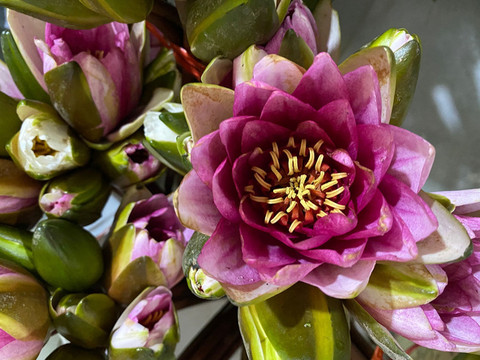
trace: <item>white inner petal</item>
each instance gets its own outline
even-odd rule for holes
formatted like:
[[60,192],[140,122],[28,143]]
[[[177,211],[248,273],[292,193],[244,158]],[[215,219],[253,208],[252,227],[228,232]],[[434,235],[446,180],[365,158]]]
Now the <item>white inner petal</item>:
[[112,348],[121,349],[136,348],[140,347],[144,347],[148,339],[149,332],[147,328],[127,318],[127,319],[113,335],[111,341]]

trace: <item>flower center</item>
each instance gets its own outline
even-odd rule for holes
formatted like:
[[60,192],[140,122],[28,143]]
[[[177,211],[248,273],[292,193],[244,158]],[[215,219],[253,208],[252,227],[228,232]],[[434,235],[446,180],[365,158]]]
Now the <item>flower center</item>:
[[142,325],[150,330],[152,330],[155,324],[162,318],[165,313],[163,310],[158,310],[154,312],[149,314],[146,318],[138,322]]
[[254,180],[243,189],[248,193],[251,200],[260,204],[264,210],[266,224],[274,224],[278,223],[288,228],[289,233],[293,233],[299,227],[313,223],[317,218],[324,217],[331,213],[342,213],[346,206],[338,203],[345,190],[342,179],[348,177],[346,172],[337,172],[332,166],[330,158],[322,148],[324,141],[320,139],[314,146],[308,146],[307,140],[303,139],[296,145],[294,137],[290,137],[287,144],[280,148],[276,142],[272,142],[272,148],[269,152],[271,160],[264,169],[254,166],[252,169]]
[[54,155],[58,152],[50,147],[46,141],[41,139],[37,136],[33,139],[32,150],[36,157],[50,155]]

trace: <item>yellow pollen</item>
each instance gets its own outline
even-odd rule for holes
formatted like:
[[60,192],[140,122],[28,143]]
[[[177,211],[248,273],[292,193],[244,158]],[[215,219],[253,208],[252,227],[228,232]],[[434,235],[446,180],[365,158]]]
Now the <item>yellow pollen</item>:
[[343,210],[345,209],[345,205],[341,205],[334,202],[328,199],[325,199],[324,201],[324,205],[331,207],[334,209]]
[[299,155],[302,156],[306,156],[306,139],[302,139],[301,142],[299,151]]
[[332,181],[325,183],[321,186],[321,190],[323,191],[339,183],[338,182],[337,180],[332,180]]
[[288,142],[286,146],[289,147],[295,148],[295,142],[294,137],[291,136],[291,138],[290,136]]
[[306,168],[309,169],[314,165],[315,159],[315,152],[313,148],[309,147],[309,158],[306,164],[305,165]]
[[273,192],[273,193],[278,194],[288,193],[289,188],[276,188],[278,189],[274,189]]
[[324,177],[325,173],[324,171],[321,171],[320,174],[313,182],[314,185],[317,186],[321,183]]
[[336,196],[340,194],[344,191],[344,187],[342,186],[332,191],[326,192],[326,196],[327,198],[331,198]]
[[304,190],[300,193],[302,196],[302,197],[306,195],[309,195],[310,193],[311,192],[307,189],[305,190]]
[[297,204],[297,202],[296,201],[292,201],[289,206],[286,210],[287,213],[289,213],[294,209]]
[[271,188],[271,185],[264,180],[258,173],[255,173],[254,176],[255,178],[261,186],[268,190],[272,189]]
[[267,203],[269,199],[268,197],[260,196],[258,196],[250,194],[249,196],[253,201],[263,203]]
[[276,204],[283,203],[284,199],[280,197],[278,198],[268,199],[267,203],[270,204]]
[[340,172],[342,173],[335,173],[331,174],[331,178],[334,180],[338,180],[346,177],[349,175],[345,172]]
[[253,168],[252,166],[252,170],[258,174],[263,178],[267,175],[266,171],[258,167],[254,166]]
[[323,144],[324,142],[323,140],[319,140],[314,146],[315,147],[313,147],[316,152],[318,152],[320,148]]
[[276,142],[273,142],[272,144],[272,148],[274,152],[277,156],[278,158],[279,154],[279,150],[278,146]]
[[300,187],[303,188],[304,186],[304,184],[306,180],[307,176],[306,174],[302,174],[300,177]]
[[274,213],[272,211],[268,210],[266,211],[268,212],[266,212],[264,221],[267,225],[270,221],[270,220]]
[[335,209],[331,210],[331,213],[336,213],[343,214],[343,212],[339,209],[333,208]]
[[248,185],[244,187],[244,191],[250,193],[255,193],[254,190],[254,186],[252,185]]
[[296,219],[296,220],[293,221],[289,228],[289,232],[292,233],[293,233],[298,226],[301,225],[301,221],[300,221]]
[[293,166],[294,172],[296,172],[297,173],[301,171],[298,167],[298,160],[297,156],[294,156],[293,159]]
[[280,167],[280,165],[279,160],[277,155],[274,151],[270,151],[270,154],[272,158],[273,164],[273,166],[277,169],[281,168]]
[[318,206],[311,201],[309,201],[311,200],[307,201],[307,203],[312,210],[318,210]]
[[310,208],[306,201],[303,198],[302,200],[301,198],[300,203],[304,208],[304,209],[308,211]]
[[274,165],[271,165],[270,168],[275,176],[276,176],[276,177],[279,182],[282,178],[282,175],[281,174]]
[[322,171],[321,170],[322,163],[324,158],[324,156],[322,153],[317,159],[315,166],[315,170],[318,172]]
[[269,222],[272,224],[274,224],[280,220],[283,216],[287,216],[287,214],[285,212],[281,211],[279,212],[275,215],[275,217]]
[[319,213],[316,214],[316,216],[320,218],[320,217],[324,217],[327,216],[327,212],[326,214],[323,210],[320,210]]

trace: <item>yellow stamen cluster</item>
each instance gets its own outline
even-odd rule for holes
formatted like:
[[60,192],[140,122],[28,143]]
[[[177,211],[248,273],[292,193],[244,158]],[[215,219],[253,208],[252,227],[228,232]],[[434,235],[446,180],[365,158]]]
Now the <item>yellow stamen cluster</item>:
[[166,313],[162,310],[158,310],[154,312],[149,314],[148,317],[147,317],[141,321],[140,320],[140,324],[147,328],[151,329],[163,316]]
[[[342,213],[346,206],[339,203],[345,190],[342,179],[347,178],[347,173],[334,171],[331,167],[328,155],[322,149],[324,141],[320,140],[312,146],[308,146],[308,142],[305,138],[298,141],[292,136],[284,147],[280,147],[276,142],[272,142],[272,149],[268,152],[271,160],[264,169],[256,166],[252,167],[254,181],[243,188],[251,200],[257,203],[264,209],[265,214],[264,223],[269,224],[279,223],[287,228],[291,234],[300,227],[314,222],[315,218],[320,218],[326,216],[330,213]],[[258,149],[261,154],[263,149]]]

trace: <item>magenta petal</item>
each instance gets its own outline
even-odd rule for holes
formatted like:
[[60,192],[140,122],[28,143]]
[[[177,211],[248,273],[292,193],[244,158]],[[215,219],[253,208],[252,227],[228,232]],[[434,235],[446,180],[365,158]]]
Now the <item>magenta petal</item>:
[[184,177],[177,191],[175,203],[179,218],[183,225],[187,227],[208,235],[212,234],[221,218],[221,216],[213,202],[213,196],[211,190],[203,183],[194,170],[192,170]]
[[333,239],[323,247],[317,249],[307,250],[298,250],[298,252],[304,256],[315,260],[315,261],[328,263],[342,267],[351,267],[359,261],[361,257],[368,239],[341,240]]
[[356,264],[349,268],[343,268],[335,265],[327,264],[320,265],[303,279],[304,282],[317,287],[329,296],[337,298],[352,298],[358,295],[366,286],[375,265],[375,261],[367,261],[359,260]]
[[371,65],[367,65],[358,68],[351,72],[344,75],[343,77],[348,90],[350,100],[350,104],[354,113],[357,124],[364,124],[379,125],[381,122],[381,109],[382,103],[377,75],[375,71]]
[[350,191],[352,195],[352,199],[358,214],[366,206],[373,197],[375,193],[377,187],[375,181],[375,177],[373,171],[363,166],[356,162],[355,180],[352,186],[350,186]]
[[227,119],[221,122],[219,127],[220,135],[221,140],[224,145],[229,159],[232,164],[237,157],[241,156],[241,143],[240,141],[243,129],[247,122],[257,119],[255,117],[249,116],[241,116]]
[[254,67],[253,74],[253,80],[265,83],[291,94],[300,82],[305,71],[304,69],[295,63],[280,56],[276,55],[267,55],[260,60]]
[[303,280],[310,272],[319,266],[319,264],[307,262],[308,263],[300,263],[292,264],[281,267],[277,269],[270,269],[268,268],[261,272],[260,273],[261,278],[265,281],[273,284],[279,286],[287,286]]
[[201,138],[194,146],[191,153],[191,162],[197,174],[204,183],[211,188],[213,176],[217,168],[226,156],[225,148],[221,141],[221,137],[218,130],[217,130]]
[[239,204],[239,200],[233,183],[232,172],[232,167],[226,158],[219,166],[216,171],[213,178],[212,186],[213,200],[218,210],[223,217],[232,222],[237,222],[241,219],[238,210]]
[[259,117],[262,111],[264,106],[268,99],[274,91],[277,91],[277,89],[267,84],[256,81],[250,81],[242,83],[235,88],[235,92],[233,110],[233,116],[254,116]]
[[330,102],[340,99],[349,100],[348,91],[342,76],[335,63],[328,53],[320,53],[315,58],[313,63],[304,75],[302,79],[292,95],[309,104],[316,109],[319,109]]
[[388,173],[405,183],[416,193],[423,187],[427,179],[434,161],[435,153],[434,147],[428,142],[419,136],[399,127],[390,125],[384,125],[389,127],[394,137],[395,147],[395,153],[390,167]]
[[245,193],[244,187],[248,185],[251,180],[252,171],[251,170],[251,165],[249,164],[249,160],[250,154],[247,153],[242,155],[236,159],[232,167],[232,173],[233,179],[237,192],[239,198],[241,198]]
[[358,161],[364,166],[372,170],[375,177],[375,183],[378,185],[387,171],[393,159],[395,148],[393,140],[393,136],[387,126],[359,125],[357,129],[359,141],[359,146]]
[[16,340],[16,339],[4,331],[5,330],[0,329],[0,348],[2,348],[8,344]]
[[243,261],[239,231],[237,225],[233,224],[223,218],[219,223],[215,231],[205,244],[198,258],[198,263],[203,270],[218,281],[234,285],[242,285],[251,284],[260,280],[258,272]]
[[294,135],[299,139],[306,139],[310,143],[315,144],[318,140],[322,139],[328,147],[333,148],[335,147],[332,141],[325,131],[314,121],[302,121],[298,126],[295,131]]
[[291,129],[295,129],[296,126],[307,120],[314,120],[316,111],[311,106],[300,101],[287,93],[280,91],[275,91],[266,102],[259,119],[272,122]]
[[240,224],[240,233],[242,244],[243,260],[249,265],[261,271],[265,268],[274,268],[294,263],[296,260],[289,252],[286,247],[281,246],[281,244],[267,233],[255,229],[245,224]]
[[250,152],[259,146],[263,150],[272,148],[271,147],[272,142],[279,141],[287,139],[290,134],[289,130],[279,125],[277,125],[267,121],[255,120],[256,121],[251,121],[246,124],[243,130],[241,141],[241,152],[244,153]]
[[427,237],[437,229],[438,225],[437,219],[425,202],[406,185],[392,176],[386,174],[383,179],[379,187],[387,201],[391,206],[394,213],[399,218],[405,223],[416,242],[417,242]]
[[348,151],[353,159],[355,160],[357,156],[358,144],[358,140],[354,115],[350,106],[347,100],[343,99],[340,100],[332,101],[318,110],[315,120],[328,134],[337,147],[342,148]]

